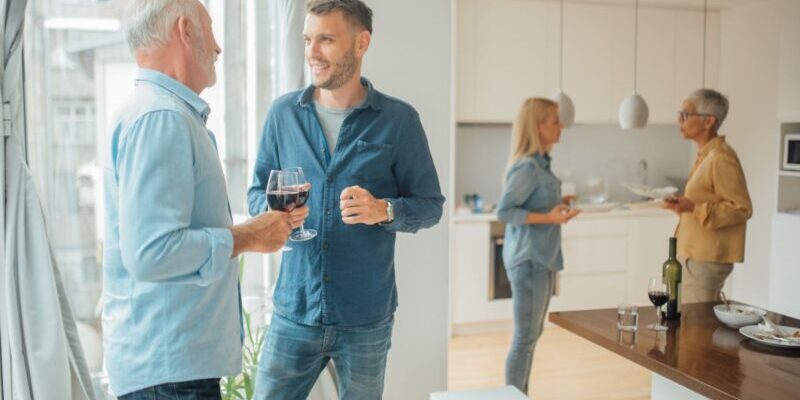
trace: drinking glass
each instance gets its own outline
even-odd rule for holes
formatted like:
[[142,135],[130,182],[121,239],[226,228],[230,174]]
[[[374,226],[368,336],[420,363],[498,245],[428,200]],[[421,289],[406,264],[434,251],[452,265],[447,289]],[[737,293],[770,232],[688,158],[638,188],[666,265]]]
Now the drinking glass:
[[[297,177],[298,200],[296,206],[297,207],[301,207],[306,204],[310,195],[310,185],[307,181],[304,175],[302,167],[292,167],[284,169],[284,171],[292,172],[296,173]],[[312,239],[317,236],[317,231],[313,229],[305,229],[303,224],[300,229],[294,232],[290,236],[290,240],[295,241],[306,241]]]
[[[298,178],[296,172],[277,170],[271,170],[266,191],[267,200],[270,210],[285,212],[290,212],[297,207],[299,192]],[[287,246],[283,246],[279,251],[289,251],[293,249]]]
[[661,277],[654,277],[650,279],[648,287],[648,297],[655,307],[657,319],[657,323],[648,325],[647,328],[656,331],[665,331],[669,328],[662,324],[662,319],[661,306],[665,304],[669,299],[669,294],[667,285]]
[[618,330],[630,332],[635,332],[638,327],[638,308],[636,305],[626,304],[620,304],[617,309],[618,311],[618,315],[617,326]]

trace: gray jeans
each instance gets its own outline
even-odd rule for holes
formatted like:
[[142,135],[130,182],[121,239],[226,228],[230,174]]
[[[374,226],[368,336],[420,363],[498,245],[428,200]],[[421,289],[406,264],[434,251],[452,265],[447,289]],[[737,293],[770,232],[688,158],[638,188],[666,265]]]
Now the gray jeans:
[[535,345],[541,335],[555,280],[555,272],[534,265],[529,262],[507,268],[507,274],[511,284],[513,304],[514,324],[514,330],[513,341],[506,361],[505,376],[507,385],[512,385],[527,394],[529,378],[531,370]]

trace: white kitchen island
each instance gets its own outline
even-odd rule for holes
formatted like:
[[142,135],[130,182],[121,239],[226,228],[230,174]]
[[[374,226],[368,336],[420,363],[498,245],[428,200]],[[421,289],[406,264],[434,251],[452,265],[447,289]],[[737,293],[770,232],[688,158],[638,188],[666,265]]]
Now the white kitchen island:
[[[658,208],[618,209],[606,212],[582,213],[563,227],[562,240],[565,268],[559,275],[556,294],[551,300],[550,311],[584,310],[616,307],[618,303],[649,304],[646,289],[650,276],[660,276],[662,263],[667,258],[669,237],[673,234],[678,218],[674,213]],[[511,298],[493,299],[493,263],[496,238],[503,236],[505,225],[493,214],[454,215],[452,224],[453,232],[451,283],[451,322],[453,335],[482,332],[510,330],[512,318]]]

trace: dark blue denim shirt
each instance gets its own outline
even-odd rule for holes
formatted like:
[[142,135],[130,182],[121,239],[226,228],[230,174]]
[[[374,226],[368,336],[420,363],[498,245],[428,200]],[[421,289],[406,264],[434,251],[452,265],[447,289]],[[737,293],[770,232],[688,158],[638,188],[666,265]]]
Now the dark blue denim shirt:
[[[274,296],[275,312],[295,322],[310,325],[358,326],[378,322],[392,315],[398,304],[394,267],[395,236],[397,232],[412,232],[435,225],[441,218],[444,200],[423,127],[418,114],[411,105],[376,91],[370,82],[361,78],[367,91],[366,100],[344,119],[334,151],[331,155],[314,108],[313,100],[314,86],[281,96],[273,104],[266,121],[255,166],[254,181],[248,193],[249,213],[255,215],[267,209],[265,192],[270,170],[299,166],[312,186],[308,203],[310,213],[304,227],[316,229],[320,235],[306,242],[290,242],[293,251],[283,253],[281,270]],[[339,204],[340,195],[345,188],[354,185],[361,186],[377,198],[388,199],[394,206],[394,222],[385,225],[343,224]]]

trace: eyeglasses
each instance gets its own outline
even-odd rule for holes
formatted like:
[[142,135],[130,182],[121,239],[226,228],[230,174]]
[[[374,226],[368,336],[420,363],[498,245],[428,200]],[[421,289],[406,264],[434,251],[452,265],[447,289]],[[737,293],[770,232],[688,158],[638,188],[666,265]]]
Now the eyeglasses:
[[680,123],[684,122],[691,116],[699,116],[706,117],[713,116],[712,114],[704,113],[693,113],[685,111],[679,111],[678,114],[678,119]]

